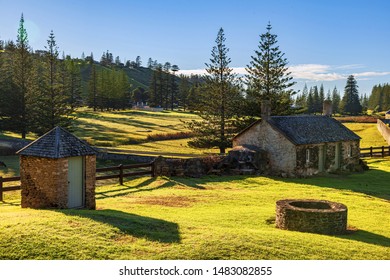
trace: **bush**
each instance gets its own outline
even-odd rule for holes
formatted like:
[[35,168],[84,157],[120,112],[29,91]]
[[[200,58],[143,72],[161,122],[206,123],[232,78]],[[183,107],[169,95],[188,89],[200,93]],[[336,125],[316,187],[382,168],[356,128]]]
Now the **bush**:
[[159,141],[168,140],[185,139],[193,137],[195,135],[191,132],[175,132],[171,133],[164,133],[150,134],[147,136],[147,140],[150,141]]

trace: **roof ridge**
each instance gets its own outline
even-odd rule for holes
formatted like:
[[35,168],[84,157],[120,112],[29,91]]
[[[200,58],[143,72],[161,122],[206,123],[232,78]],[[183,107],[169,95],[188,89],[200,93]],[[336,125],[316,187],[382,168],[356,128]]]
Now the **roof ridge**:
[[58,158],[78,156],[89,155],[96,154],[97,152],[94,148],[84,141],[80,139],[60,126],[55,127],[34,141],[17,152],[17,154],[29,156],[45,157],[52,158]]

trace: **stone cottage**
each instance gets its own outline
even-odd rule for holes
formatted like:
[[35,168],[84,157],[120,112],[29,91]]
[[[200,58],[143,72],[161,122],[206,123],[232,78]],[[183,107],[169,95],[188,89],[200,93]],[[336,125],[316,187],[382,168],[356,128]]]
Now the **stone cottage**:
[[82,208],[95,209],[95,186],[96,164],[96,151],[86,143],[60,127],[56,127],[16,153],[20,155],[21,199],[21,207],[42,208]]
[[359,166],[360,142],[360,137],[330,116],[329,103],[324,109],[325,115],[270,116],[270,110],[268,101],[262,104],[262,118],[245,129],[233,138],[233,147],[250,145],[258,147],[268,153],[269,167],[272,173],[283,174],[289,176],[308,176],[320,173],[325,173],[340,170],[354,170]]

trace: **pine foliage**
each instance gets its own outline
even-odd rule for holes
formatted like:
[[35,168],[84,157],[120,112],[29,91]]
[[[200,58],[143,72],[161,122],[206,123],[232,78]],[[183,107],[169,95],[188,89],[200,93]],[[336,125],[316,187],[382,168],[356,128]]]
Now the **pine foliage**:
[[242,97],[240,93],[240,89],[237,78],[230,66],[231,60],[228,56],[228,49],[225,44],[225,39],[224,30],[221,28],[218,33],[216,40],[216,46],[213,47],[211,54],[210,63],[206,63],[206,70],[208,74],[204,76],[204,83],[200,86],[201,92],[201,96],[199,104],[197,108],[199,116],[203,119],[200,121],[193,121],[187,124],[188,128],[195,133],[195,139],[188,143],[193,147],[204,148],[218,147],[221,153],[225,153],[226,148],[231,147],[232,138],[237,131],[233,121],[238,117],[239,107],[242,102]]
[[341,112],[344,114],[353,115],[357,115],[362,113],[362,107],[360,103],[358,91],[358,86],[356,80],[353,75],[350,75],[347,79],[346,85],[344,89],[344,93],[343,98],[342,97],[340,108],[341,106]]
[[264,34],[260,35],[260,40],[258,50],[255,50],[255,55],[251,56],[252,60],[246,69],[248,73],[247,77],[248,88],[247,95],[249,101],[255,104],[253,108],[256,108],[255,115],[260,116],[261,100],[271,100],[272,115],[284,115],[289,113],[293,101],[291,97],[295,92],[290,88],[296,83],[292,81],[291,73],[288,70],[287,66],[288,62],[284,54],[279,48],[276,34],[271,34],[271,24],[269,23]]

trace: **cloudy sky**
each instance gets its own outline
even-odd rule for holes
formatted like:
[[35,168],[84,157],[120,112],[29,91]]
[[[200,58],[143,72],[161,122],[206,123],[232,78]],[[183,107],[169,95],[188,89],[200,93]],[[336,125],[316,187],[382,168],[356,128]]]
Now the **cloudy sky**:
[[268,21],[272,26],[272,32],[278,36],[278,45],[289,62],[289,67],[296,82],[296,89],[301,90],[305,83],[309,86],[324,84],[325,90],[336,88],[343,91],[347,75],[355,75],[361,94],[370,93],[373,85],[390,82],[390,20],[388,16],[390,9],[390,1],[380,0],[363,1],[359,0],[325,0],[310,1],[296,0],[292,1],[280,0],[266,1],[256,0],[206,0],[187,1],[171,0],[123,0],[99,1],[59,0],[55,1],[43,0],[0,0],[0,40],[15,40],[20,16],[24,14],[31,47],[35,49],[43,49],[50,31],[54,31],[60,50],[74,57],[80,57],[83,52],[87,55],[93,52],[95,59],[99,59],[104,51],[108,50],[123,60],[135,60],[136,56],[141,56],[144,66],[149,57],[162,63],[168,62],[178,65],[183,73],[202,73],[209,58],[220,26],[224,29],[232,67],[239,73],[243,73],[258,45],[260,34],[265,33]]

